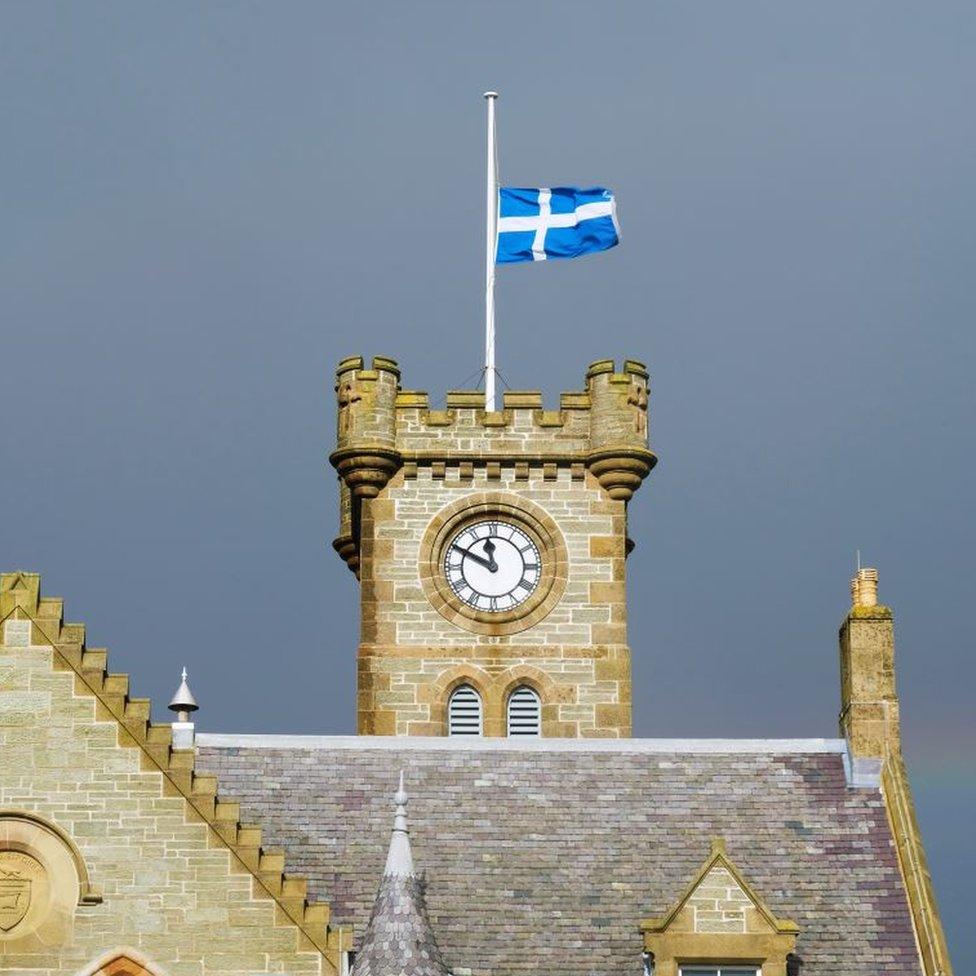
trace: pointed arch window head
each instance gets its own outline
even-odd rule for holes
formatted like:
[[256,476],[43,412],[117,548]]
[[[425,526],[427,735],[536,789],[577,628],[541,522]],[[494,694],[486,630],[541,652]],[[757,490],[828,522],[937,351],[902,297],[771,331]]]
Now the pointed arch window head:
[[79,971],[75,976],[166,976],[165,970],[151,962],[139,951],[131,948],[113,950],[104,954]]
[[450,697],[448,711],[448,736],[481,736],[483,732],[483,703],[480,695],[471,685],[463,684],[455,688]]
[[541,737],[541,703],[538,693],[531,687],[527,685],[521,685],[510,694],[507,707],[507,734],[511,737],[515,736],[526,737]]

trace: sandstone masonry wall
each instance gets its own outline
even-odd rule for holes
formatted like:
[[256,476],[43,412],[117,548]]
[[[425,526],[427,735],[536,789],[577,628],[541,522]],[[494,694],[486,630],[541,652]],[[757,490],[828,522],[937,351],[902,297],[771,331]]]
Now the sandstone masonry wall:
[[[520,472],[508,467],[490,479],[485,468],[462,473],[457,465],[436,472],[430,467],[409,468],[395,476],[382,495],[364,505],[362,553],[362,643],[360,649],[360,732],[439,735],[445,732],[448,687],[464,678],[477,687],[486,705],[486,734],[504,734],[504,697],[519,675],[539,689],[543,702],[543,733],[558,736],[614,736],[630,734],[630,653],[627,646],[624,568],[625,514],[623,503],[608,498],[592,475],[565,467],[545,473],[541,465]],[[420,569],[428,555],[424,535],[432,519],[452,502],[489,489],[496,496],[540,506],[558,527],[567,560],[565,589],[552,611],[533,627],[518,633],[495,636],[475,634],[444,617],[431,603],[421,584]]]
[[181,795],[172,795],[159,771],[144,767],[139,748],[121,746],[119,722],[101,712],[96,699],[75,685],[80,680],[71,670],[55,670],[55,652],[39,627],[15,614],[0,629],[0,811],[27,811],[61,829],[77,846],[88,870],[92,889],[103,899],[75,907],[58,932],[47,931],[43,942],[17,924],[0,934],[0,972],[45,976],[75,972],[118,946],[134,947],[171,976],[243,976],[269,973],[320,974],[323,955],[306,944],[296,927],[280,917],[277,903],[253,890],[254,876],[239,867]]

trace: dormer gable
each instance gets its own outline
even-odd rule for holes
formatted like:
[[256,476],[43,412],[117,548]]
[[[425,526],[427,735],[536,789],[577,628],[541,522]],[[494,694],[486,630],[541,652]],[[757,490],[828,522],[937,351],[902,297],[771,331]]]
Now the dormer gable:
[[787,958],[794,949],[798,926],[792,921],[778,918],[728,857],[723,839],[717,838],[712,841],[711,853],[667,915],[641,922],[645,952],[653,959],[655,976],[676,976],[682,963],[709,963],[719,965],[756,965],[765,976],[787,976]]

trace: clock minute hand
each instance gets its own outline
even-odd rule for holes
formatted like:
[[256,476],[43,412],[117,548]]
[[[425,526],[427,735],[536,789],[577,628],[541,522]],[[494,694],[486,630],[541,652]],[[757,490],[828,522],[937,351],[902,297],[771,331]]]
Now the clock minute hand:
[[495,573],[497,566],[493,560],[490,561],[472,551],[472,549],[465,549],[453,543],[452,547],[466,556],[470,558],[490,571]]

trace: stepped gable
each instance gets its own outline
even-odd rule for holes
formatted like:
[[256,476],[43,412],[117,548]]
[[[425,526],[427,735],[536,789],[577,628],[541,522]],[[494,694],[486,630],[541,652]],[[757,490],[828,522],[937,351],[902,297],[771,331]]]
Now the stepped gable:
[[353,925],[358,942],[365,934],[386,852],[390,779],[394,770],[405,769],[412,796],[412,847],[426,873],[428,915],[450,971],[469,970],[472,976],[514,976],[545,971],[605,976],[632,976],[641,970],[641,921],[668,913],[696,874],[713,837],[724,836],[730,857],[773,914],[797,922],[796,951],[806,973],[822,976],[918,976],[919,962],[908,904],[881,790],[848,785],[843,740],[689,742],[660,740],[510,742],[344,737],[199,735],[199,765],[218,773],[308,877],[313,890],[331,894],[334,924]]
[[186,812],[207,824],[215,838],[229,850],[242,868],[254,877],[254,892],[275,900],[282,917],[297,926],[308,945],[321,952],[333,969],[338,972],[340,933],[330,927],[330,907],[327,902],[307,899],[308,882],[305,877],[285,872],[285,851],[263,845],[263,828],[257,823],[241,820],[241,802],[218,792],[218,776],[196,770],[195,750],[173,748],[171,724],[151,722],[151,700],[130,695],[128,674],[109,672],[107,649],[86,647],[84,623],[64,623],[62,599],[40,596],[40,574],[18,572],[0,575],[0,628],[9,620],[22,620],[25,625],[25,646],[45,644],[54,648],[54,670],[74,672],[76,694],[89,694],[96,699],[96,717],[102,720],[114,719],[118,724],[119,745],[141,749],[144,769],[157,769],[163,778],[165,793],[184,796],[190,809]]

